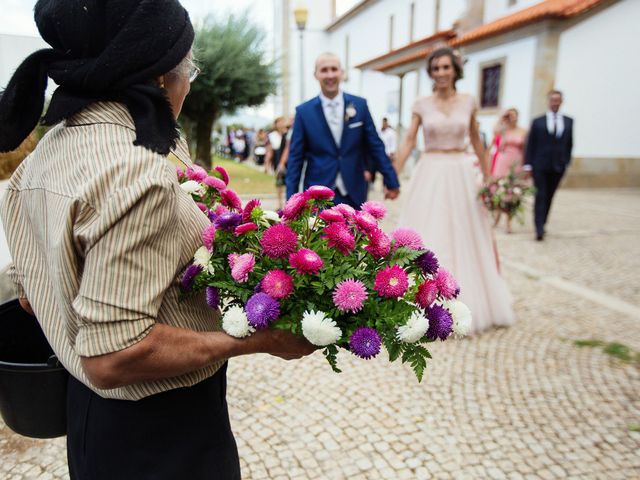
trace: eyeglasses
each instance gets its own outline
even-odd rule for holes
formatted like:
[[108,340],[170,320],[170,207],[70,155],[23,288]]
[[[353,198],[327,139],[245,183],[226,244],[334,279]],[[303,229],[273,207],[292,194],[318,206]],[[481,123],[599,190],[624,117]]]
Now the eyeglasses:
[[201,72],[201,70],[198,66],[194,65],[190,68],[189,75],[189,82],[192,83],[195,81]]

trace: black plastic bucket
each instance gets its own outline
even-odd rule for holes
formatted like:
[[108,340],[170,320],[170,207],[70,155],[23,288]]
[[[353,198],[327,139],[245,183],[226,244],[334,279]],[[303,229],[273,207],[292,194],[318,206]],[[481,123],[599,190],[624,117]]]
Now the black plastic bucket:
[[25,312],[20,306],[17,299],[0,305],[0,414],[7,426],[18,434],[35,438],[52,438],[66,435],[66,397],[68,373],[59,363],[44,335],[36,318]]

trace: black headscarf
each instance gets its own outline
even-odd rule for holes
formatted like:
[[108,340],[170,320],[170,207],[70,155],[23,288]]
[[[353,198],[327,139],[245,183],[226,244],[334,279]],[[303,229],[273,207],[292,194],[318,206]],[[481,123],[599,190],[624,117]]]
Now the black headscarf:
[[40,50],[27,57],[14,73],[0,99],[0,152],[16,149],[37,124],[43,109],[48,76],[59,85],[52,97],[43,124],[51,125],[71,116],[97,101],[119,101],[127,106],[135,125],[137,138],[134,143],[166,155],[178,139],[177,126],[165,91],[153,80],[177,66],[188,53],[193,42],[194,32],[187,12],[177,0],[39,0],[35,7],[35,20],[42,37],[52,48]]

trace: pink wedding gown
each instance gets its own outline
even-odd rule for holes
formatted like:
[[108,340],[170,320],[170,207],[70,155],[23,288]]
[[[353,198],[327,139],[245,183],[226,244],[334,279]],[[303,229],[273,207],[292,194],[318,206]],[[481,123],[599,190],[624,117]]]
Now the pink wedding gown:
[[477,198],[478,189],[477,172],[474,166],[475,156],[466,153],[471,115],[476,109],[474,97],[458,93],[454,98],[453,109],[448,114],[438,110],[432,97],[420,97],[414,103],[412,111],[421,117],[426,149],[412,173],[408,187],[403,189],[405,200],[398,226],[414,228],[421,234],[427,247],[435,253],[442,266],[453,273],[458,281],[461,289],[460,299],[471,309],[473,320],[472,332],[477,333],[494,326],[509,326],[515,322],[510,292],[498,269],[498,263],[490,224],[486,212]]

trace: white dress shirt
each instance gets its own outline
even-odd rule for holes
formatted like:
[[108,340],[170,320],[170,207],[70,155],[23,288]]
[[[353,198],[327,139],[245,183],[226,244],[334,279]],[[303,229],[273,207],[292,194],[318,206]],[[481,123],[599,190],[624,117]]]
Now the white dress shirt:
[[555,116],[556,128],[556,138],[560,138],[562,136],[564,129],[564,120],[563,116],[560,112],[556,113],[547,110],[546,115],[546,119],[547,127],[549,134],[553,134],[554,128],[554,118]]
[[397,139],[397,135],[394,129],[390,127],[379,131],[379,135],[385,146],[385,150],[386,154],[390,157],[396,150]]
[[[342,132],[344,125],[344,97],[342,92],[340,92],[332,100],[320,93],[319,96],[321,102],[324,115],[331,132],[336,145],[340,148]],[[347,195],[348,192],[339,171],[335,181],[335,187],[342,196]]]

